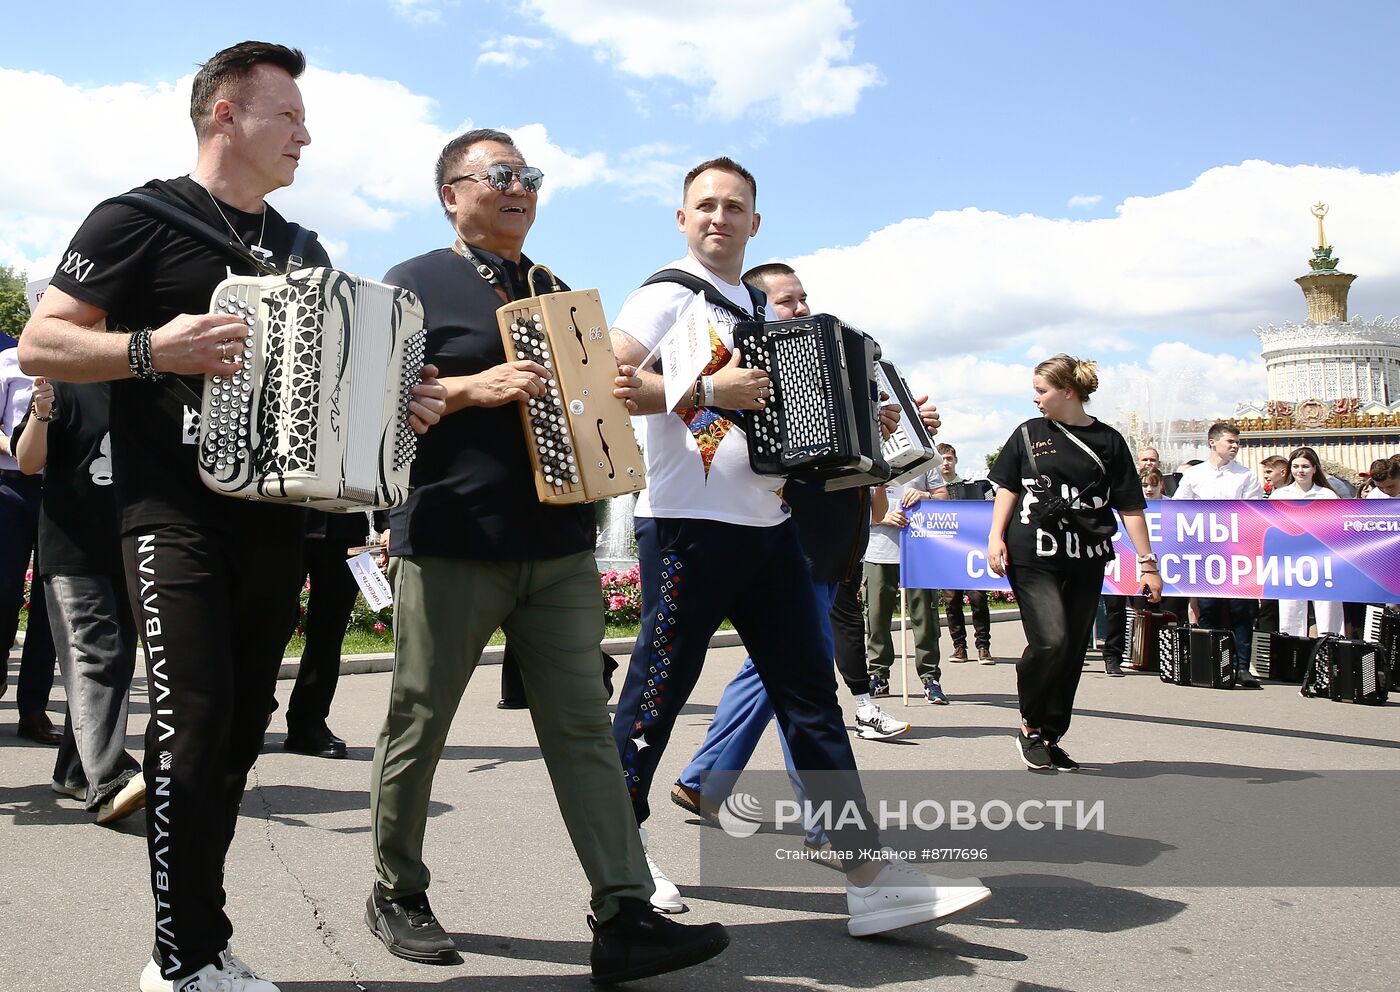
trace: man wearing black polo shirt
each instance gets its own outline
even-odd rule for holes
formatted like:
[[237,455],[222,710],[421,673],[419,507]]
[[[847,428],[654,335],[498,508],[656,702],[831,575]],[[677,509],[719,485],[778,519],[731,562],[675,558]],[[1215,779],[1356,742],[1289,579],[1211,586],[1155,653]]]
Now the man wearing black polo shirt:
[[521,251],[534,219],[542,174],[527,164],[507,133],[479,128],[445,145],[436,165],[437,193],[457,236],[454,243],[391,268],[384,280],[415,292],[424,307],[428,360],[440,367],[447,392],[446,419],[423,440],[413,467],[410,499],[391,515],[391,554],[400,560],[395,583],[395,668],[387,717],[378,741],[371,777],[372,836],[377,880],[367,903],[366,923],[394,955],[427,963],[452,963],[459,955],[428,904],[429,872],[422,858],[432,779],[459,701],[487,641],[499,626],[516,656],[535,730],[566,826],[592,888],[594,981],[626,981],[694,965],[719,953],[729,940],[719,924],[684,927],[650,911],[653,889],[609,730],[599,650],[605,624],[594,549],[594,511],[589,505],[547,506],[538,501],[517,402],[545,392],[546,368],[529,360],[507,360],[495,315],[502,303],[536,294],[525,278],[532,263]]
[[[212,291],[228,275],[231,257],[133,207],[109,203],[98,206],[78,230],[22,339],[20,361],[30,372],[73,382],[111,381],[112,458],[128,591],[145,648],[152,708],[143,763],[148,792],[147,834],[156,917],[155,954],[140,978],[142,991],[207,992],[275,992],[275,986],[255,976],[229,949],[232,926],[224,911],[223,869],[248,772],[261,748],[285,641],[297,608],[304,512],[296,508],[220,497],[202,485],[197,473],[195,411],[175,384],[199,395],[206,374],[230,375],[241,369],[246,329],[239,318],[209,311]],[[142,188],[173,203],[280,265],[286,262],[299,231],[265,202],[265,195],[292,182],[301,152],[310,141],[296,78],[305,67],[301,52],[278,45],[247,41],[217,53],[195,74],[190,111],[199,145],[192,174]],[[437,419],[443,389],[432,380],[416,387],[409,421],[419,433]],[[313,242],[303,257],[308,265],[329,265],[325,252]]]

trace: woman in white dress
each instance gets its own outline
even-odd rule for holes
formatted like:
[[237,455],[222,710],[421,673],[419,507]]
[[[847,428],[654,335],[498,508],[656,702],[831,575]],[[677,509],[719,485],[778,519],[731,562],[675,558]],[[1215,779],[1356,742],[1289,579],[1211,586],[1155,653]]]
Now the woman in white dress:
[[[1270,500],[1294,500],[1339,499],[1338,495],[1331,487],[1316,452],[1311,447],[1299,447],[1289,454],[1290,473],[1293,481],[1288,485],[1274,491]],[[1308,636],[1308,600],[1280,600],[1279,605],[1279,623],[1281,632],[1301,637]],[[1319,634],[1342,634],[1344,622],[1342,602],[1312,601]]]

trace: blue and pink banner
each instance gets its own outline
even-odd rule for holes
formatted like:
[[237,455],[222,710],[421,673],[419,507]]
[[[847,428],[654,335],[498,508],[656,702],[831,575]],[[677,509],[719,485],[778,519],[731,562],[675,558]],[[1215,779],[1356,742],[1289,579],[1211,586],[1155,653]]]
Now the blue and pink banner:
[[[1400,602],[1400,500],[1349,500],[1315,501],[1151,501],[1145,514],[1167,595],[1362,602]],[[908,509],[909,524],[901,533],[901,583],[907,588],[1008,590],[1009,584],[989,571],[985,555],[993,505],[990,501],[925,501]],[[1135,550],[1121,529],[1114,539],[1116,558],[1107,565],[1104,593],[1132,595],[1139,591]]]

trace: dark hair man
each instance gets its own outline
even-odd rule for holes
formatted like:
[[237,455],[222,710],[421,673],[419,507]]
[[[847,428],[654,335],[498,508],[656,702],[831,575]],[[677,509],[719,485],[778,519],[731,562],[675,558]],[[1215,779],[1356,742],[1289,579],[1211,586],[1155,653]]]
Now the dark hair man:
[[459,959],[452,940],[435,918],[426,896],[431,876],[422,858],[431,784],[458,703],[488,640],[499,626],[511,645],[563,819],[592,888],[592,977],[599,982],[628,981],[693,965],[719,954],[729,941],[719,923],[683,927],[654,913],[648,903],[653,889],[609,732],[599,648],[605,628],[594,553],[594,507],[585,504],[545,505],[538,500],[517,401],[544,395],[549,371],[536,361],[511,359],[505,353],[495,313],[502,303],[535,295],[523,246],[534,221],[543,173],[529,166],[507,133],[479,128],[457,137],[444,148],[437,165],[438,195],[455,232],[455,243],[392,267],[385,280],[415,292],[425,309],[428,359],[440,368],[447,394],[445,418],[424,440],[412,470],[410,499],[391,514],[391,554],[399,559],[395,583],[395,676],[371,774],[372,841],[377,879],[367,902],[366,922],[392,954],[416,961],[447,964]]
[[[1264,490],[1254,473],[1236,461],[1239,450],[1239,431],[1233,424],[1217,421],[1208,431],[1207,439],[1210,452],[1208,459],[1185,470],[1173,498],[1177,500],[1207,499],[1214,500],[1264,498]],[[1258,606],[1256,600],[1235,598],[1200,598],[1198,602],[1202,623],[1231,630],[1235,640],[1233,662],[1237,684],[1250,689],[1262,688],[1251,675],[1249,667],[1253,628]]]
[[[172,979],[175,992],[270,992],[275,986],[258,978],[230,951],[231,924],[224,911],[223,869],[248,771],[260,752],[287,633],[293,626],[301,581],[300,552],[305,513],[297,508],[221,497],[202,485],[197,473],[195,415],[167,380],[173,374],[198,395],[206,374],[228,375],[241,369],[245,336],[240,317],[209,311],[212,291],[229,272],[229,256],[126,204],[102,204],[82,224],[21,340],[21,361],[29,371],[72,382],[111,381],[112,462],[128,592],[145,648],[152,706],[143,764],[148,793],[147,836],[156,913],[155,952],[141,979],[142,992],[156,992]],[[269,192],[291,184],[310,136],[296,79],[306,64],[300,52],[273,43],[244,42],[215,54],[195,75],[190,108],[198,139],[197,165],[188,176],[143,186],[280,264],[286,261],[298,231],[264,201]],[[414,430],[425,431],[442,410],[442,390],[427,367],[410,408]],[[312,242],[304,257],[308,265],[329,265],[324,249]]]
[[[831,658],[821,640],[821,610],[796,529],[776,492],[783,480],[757,476],[749,467],[746,445],[725,411],[761,409],[767,402],[771,386],[766,373],[739,367],[733,332],[738,319],[762,316],[762,300],[741,283],[746,245],[759,229],[754,178],[733,160],[721,157],[700,164],[687,174],[676,219],[688,247],[685,255],[667,267],[664,280],[645,285],[629,296],[613,324],[614,348],[623,364],[617,391],[644,420],[648,484],[635,509],[642,587],[642,624],[612,725],[639,825],[649,817],[648,791],[674,724],[700,673],[710,638],[726,615],[739,633],[759,672],[803,783],[815,803],[843,813],[827,832],[847,873],[848,932],[859,937],[935,919],[975,905],[991,894],[978,883],[956,885],[921,874],[899,860],[882,865],[869,859],[880,838],[866,806],[837,698]],[[635,368],[661,340],[699,289],[705,291],[712,331],[711,358],[689,396],[667,411],[661,375]],[[673,884],[657,869],[658,890],[681,902]],[[693,406],[697,391],[705,400]]]

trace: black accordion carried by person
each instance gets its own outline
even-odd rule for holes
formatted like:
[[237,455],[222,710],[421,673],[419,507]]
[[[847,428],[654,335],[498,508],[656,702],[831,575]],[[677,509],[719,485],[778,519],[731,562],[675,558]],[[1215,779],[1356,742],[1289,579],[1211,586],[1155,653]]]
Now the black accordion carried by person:
[[1161,632],[1166,625],[1178,623],[1177,614],[1170,612],[1155,612],[1139,609],[1128,609],[1126,613],[1126,625],[1125,642],[1129,656],[1123,666],[1146,672],[1161,672]]
[[1374,644],[1327,635],[1319,639],[1299,693],[1306,697],[1326,697],[1334,701],[1370,705],[1384,705],[1388,698],[1390,672],[1380,648]]
[[742,366],[766,371],[772,383],[772,396],[764,409],[744,413],[740,422],[746,435],[750,465],[756,474],[792,478],[807,482],[826,482],[829,489],[875,484],[889,479],[890,469],[881,451],[875,369],[880,350],[872,338],[829,314],[771,322],[744,321],[735,326],[734,339]]
[[1231,689],[1235,686],[1233,667],[1234,637],[1230,631],[1175,624],[1169,624],[1161,628],[1159,638],[1160,667],[1159,676],[1163,682],[1183,686]]
[[884,401],[899,406],[899,424],[891,435],[882,441],[881,452],[894,475],[889,481],[896,484],[903,483],[924,470],[937,456],[936,448],[922,420],[912,392],[897,366],[886,360],[880,359],[875,362],[876,384],[879,392],[889,399]]
[[527,285],[532,285],[535,271],[547,273],[554,291],[509,302],[497,310],[498,325],[507,357],[532,360],[545,367],[549,375],[546,395],[518,403],[537,494],[543,504],[592,502],[645,489],[645,464],[624,401],[612,395],[618,370],[606,318],[596,289],[562,291],[548,268],[535,264],[527,275]]
[[414,293],[324,267],[299,269],[283,275],[229,277],[214,290],[210,310],[240,317],[246,329],[242,345],[242,367],[227,375],[206,375],[198,435],[199,474],[209,489],[234,497],[305,505],[330,512],[394,507],[406,498],[417,439],[409,424],[411,389],[419,381],[425,348],[422,308]]
[[1258,678],[1294,684],[1302,684],[1311,657],[1317,643],[1315,639],[1290,635],[1285,633],[1261,631],[1256,630],[1252,635],[1251,664],[1253,672]]

